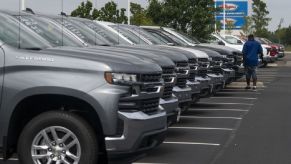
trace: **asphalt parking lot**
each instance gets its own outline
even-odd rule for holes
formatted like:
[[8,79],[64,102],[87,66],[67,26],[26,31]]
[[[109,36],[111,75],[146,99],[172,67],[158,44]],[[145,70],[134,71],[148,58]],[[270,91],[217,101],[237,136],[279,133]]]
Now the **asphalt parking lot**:
[[[291,55],[287,55],[286,58],[258,71],[258,75],[260,83],[257,92],[243,90],[245,86],[244,79],[235,82],[220,92],[214,97],[203,99],[182,115],[180,123],[170,127],[166,140],[161,146],[146,154],[134,158],[115,161],[111,161],[112,164],[132,163],[137,164],[175,163],[180,164],[280,164],[291,163],[291,156],[287,153],[291,151],[291,118],[291,112],[290,108],[291,104],[290,97],[291,89]],[[19,164],[16,157],[6,162],[0,162],[2,164]]]

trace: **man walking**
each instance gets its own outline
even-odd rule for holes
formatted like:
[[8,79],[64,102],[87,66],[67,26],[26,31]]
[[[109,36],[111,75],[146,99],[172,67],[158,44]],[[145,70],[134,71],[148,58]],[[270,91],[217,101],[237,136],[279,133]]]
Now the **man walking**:
[[263,50],[261,44],[254,39],[254,35],[249,35],[248,37],[248,41],[244,44],[243,51],[244,65],[246,73],[246,77],[247,85],[245,89],[251,89],[250,84],[251,77],[253,80],[253,90],[256,90],[257,80],[256,70],[259,63],[259,56],[257,55],[263,56]]

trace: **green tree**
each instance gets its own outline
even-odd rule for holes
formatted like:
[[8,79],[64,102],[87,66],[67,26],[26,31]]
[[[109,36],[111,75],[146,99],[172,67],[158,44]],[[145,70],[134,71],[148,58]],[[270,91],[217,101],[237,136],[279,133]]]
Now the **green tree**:
[[226,21],[226,33],[230,35],[232,34],[232,30],[233,30],[235,26],[234,27],[234,22],[230,21]]
[[128,19],[125,13],[126,11],[126,9],[122,8],[119,10],[116,3],[112,1],[111,1],[107,3],[106,3],[104,7],[103,7],[99,10],[95,9],[93,12],[93,19],[95,19],[103,21],[107,21],[115,23],[127,23]]
[[268,17],[269,11],[267,10],[267,6],[265,2],[261,0],[253,0],[253,13],[252,17],[254,24],[255,30],[255,34],[258,36],[266,37],[264,36],[268,35],[268,32],[267,27],[271,19],[269,18]]
[[244,22],[245,22],[242,28],[243,31],[245,35],[249,35],[253,33],[254,33],[254,23],[252,18],[248,16],[247,16],[245,17],[244,18]]
[[76,8],[78,9],[73,10],[71,14],[71,16],[76,17],[86,18],[90,19],[92,18],[91,11],[93,7],[93,5],[91,1],[86,1],[88,2],[83,2]]
[[126,15],[126,9],[123,8],[119,9],[118,10],[117,5],[116,3],[112,1],[105,4],[106,5],[99,10],[97,9],[93,9],[93,5],[91,1],[86,1],[88,2],[82,2],[73,12],[72,10],[71,16],[76,17],[86,18],[90,19],[114,22],[115,23],[127,23],[128,19]]
[[222,29],[222,25],[221,21],[216,21],[216,31],[214,32],[220,32]]
[[140,4],[135,3],[131,3],[131,8],[130,10],[132,15],[131,18],[131,24],[136,25],[153,25],[153,21],[147,16],[147,12],[143,7],[142,8]]
[[166,0],[162,1],[154,0],[149,0],[148,14],[152,19],[155,24],[171,27],[189,34],[198,38],[207,38],[214,30],[215,19],[214,16],[216,11],[213,0]]
[[278,27],[274,34],[275,34],[275,35],[278,40],[280,44],[281,42],[282,37],[285,35],[285,29],[282,29],[282,25],[284,21],[283,17],[282,19],[281,17],[279,24],[278,23]]
[[149,0],[149,5],[147,9],[147,17],[151,18],[152,22],[158,25],[163,26],[164,24],[163,20],[163,16],[162,13],[163,15],[162,9],[163,11],[163,3],[158,0]]

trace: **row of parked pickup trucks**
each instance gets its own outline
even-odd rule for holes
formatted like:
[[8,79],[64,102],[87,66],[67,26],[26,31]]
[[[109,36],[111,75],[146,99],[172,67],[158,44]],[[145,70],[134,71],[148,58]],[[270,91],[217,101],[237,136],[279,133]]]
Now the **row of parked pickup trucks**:
[[63,13],[57,16],[37,14],[28,9],[22,12],[0,11],[0,85],[0,149],[4,160],[9,159],[13,154],[17,154],[21,164],[87,164],[106,163],[107,159],[149,151],[162,143],[166,135],[167,127],[179,122],[180,114],[202,98],[212,96],[233,81],[243,76],[244,71],[241,51],[221,45],[202,44],[186,35],[169,28],[157,27],[141,27],[101,22],[86,19],[69,17]]

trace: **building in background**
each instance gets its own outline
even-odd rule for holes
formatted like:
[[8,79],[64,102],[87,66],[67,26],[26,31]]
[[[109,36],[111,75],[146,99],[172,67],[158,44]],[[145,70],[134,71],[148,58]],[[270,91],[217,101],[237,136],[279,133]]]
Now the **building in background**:
[[235,35],[240,34],[241,30],[244,25],[246,16],[250,16],[252,12],[252,0],[215,0],[215,6],[221,10],[216,14],[216,21],[221,22],[216,24],[221,25],[221,33],[228,33],[230,32]]

